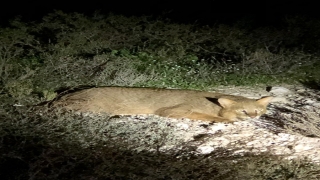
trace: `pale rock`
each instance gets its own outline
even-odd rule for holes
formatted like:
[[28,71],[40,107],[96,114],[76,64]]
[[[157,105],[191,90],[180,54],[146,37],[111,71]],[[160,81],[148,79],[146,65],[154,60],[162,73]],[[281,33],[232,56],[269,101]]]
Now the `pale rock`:
[[227,128],[226,124],[222,123],[216,123],[215,126],[211,126],[210,129],[210,133],[214,134],[218,132],[222,132],[223,130]]
[[189,129],[189,125],[185,123],[180,123],[176,124],[177,129],[182,130],[188,130]]
[[275,147],[273,148],[272,149],[273,153],[277,155],[283,155],[292,154],[292,152],[289,148],[285,147]]
[[234,154],[243,154],[247,152],[246,150],[242,149],[240,150],[234,151]]
[[297,91],[298,93],[302,93],[306,92],[306,89],[298,89]]
[[295,151],[296,152],[300,152],[307,151],[313,149],[313,147],[306,144],[298,144],[298,145],[294,147]]
[[291,134],[280,133],[278,134],[279,138],[278,140],[281,141],[293,141],[294,137],[295,136],[289,135]]
[[288,104],[291,102],[289,101],[284,97],[280,97],[282,96],[278,97],[274,97],[270,102],[271,103],[275,102],[279,103],[283,103]]
[[210,146],[201,146],[197,148],[197,151],[202,154],[208,154],[214,151],[214,147]]
[[216,137],[218,138],[214,138],[214,141],[208,144],[210,144],[215,146],[226,147],[229,143],[230,145],[230,140],[224,137]]
[[316,103],[312,104],[314,107],[319,107],[320,109],[320,103]]
[[305,98],[307,99],[304,99],[304,103],[310,105],[314,104],[315,102],[315,101],[309,98]]
[[287,95],[292,93],[293,92],[288,89],[283,87],[272,87],[270,91],[269,92],[273,94],[278,96],[282,96]]

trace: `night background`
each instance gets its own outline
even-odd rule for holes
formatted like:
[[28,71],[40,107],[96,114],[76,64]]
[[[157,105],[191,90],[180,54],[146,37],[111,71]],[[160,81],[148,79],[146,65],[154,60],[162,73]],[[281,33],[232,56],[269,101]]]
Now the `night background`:
[[187,1],[183,2],[175,1],[93,1],[80,1],[76,2],[72,1],[8,1],[1,6],[1,22],[4,23],[9,19],[19,15],[25,20],[39,20],[45,15],[56,10],[61,10],[67,13],[76,12],[83,13],[87,15],[91,15],[96,11],[102,14],[107,14],[111,12],[116,14],[120,14],[128,16],[152,15],[156,16],[163,15],[167,16],[179,22],[190,22],[188,23],[200,22],[206,24],[211,24],[219,22],[230,23],[243,18],[253,19],[255,23],[262,25],[273,25],[280,21],[279,20],[287,15],[295,15],[312,17],[316,18],[320,17],[317,3],[314,1],[292,1],[276,0],[252,2],[246,1],[232,1],[213,0],[209,1]]
[[171,88],[203,90],[212,90],[221,86],[229,87],[246,86],[253,88],[260,87],[287,85],[298,85],[314,89],[320,89],[320,15],[318,1],[220,1],[94,1],[12,1],[1,2],[0,11],[0,178],[5,180],[14,179],[254,179],[296,179],[310,177],[318,172],[320,167],[301,162],[291,164],[269,155],[258,156],[228,157],[229,150],[220,150],[217,154],[199,155],[190,154],[194,147],[185,146],[177,152],[158,153],[162,138],[157,136],[158,130],[150,131],[154,134],[141,139],[143,131],[135,126],[124,129],[122,125],[108,124],[110,117],[101,118],[78,116],[53,110],[45,106],[61,94],[78,88],[108,86]]

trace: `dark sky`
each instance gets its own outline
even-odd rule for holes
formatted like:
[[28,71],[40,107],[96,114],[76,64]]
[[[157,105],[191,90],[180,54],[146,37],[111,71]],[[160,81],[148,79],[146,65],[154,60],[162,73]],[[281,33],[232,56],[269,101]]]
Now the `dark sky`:
[[39,19],[44,15],[56,9],[66,12],[78,12],[90,15],[95,11],[99,10],[103,15],[112,12],[117,14],[132,15],[158,15],[165,12],[171,17],[179,20],[192,22],[197,21],[209,22],[217,20],[227,21],[242,18],[248,16],[255,17],[263,22],[270,22],[275,21],[280,18],[285,14],[296,14],[320,17],[320,12],[316,1],[306,0],[295,1],[283,0],[269,0],[255,1],[231,0],[216,0],[198,1],[194,0],[190,1],[163,1],[158,0],[138,1],[130,0],[132,1],[108,0],[101,0],[67,1],[69,0],[61,1],[62,0],[50,1],[46,0],[40,1],[20,1],[22,0],[16,1],[12,0],[5,3],[1,2],[0,10],[1,24],[14,16],[19,15],[25,20],[34,20]]

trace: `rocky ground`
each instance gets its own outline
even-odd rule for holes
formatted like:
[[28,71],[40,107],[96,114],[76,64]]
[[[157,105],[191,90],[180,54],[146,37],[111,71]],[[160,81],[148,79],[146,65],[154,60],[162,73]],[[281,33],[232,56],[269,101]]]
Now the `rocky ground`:
[[[125,143],[128,148],[134,151],[143,151],[167,153],[178,152],[183,149],[188,149],[188,154],[205,154],[216,153],[222,149],[230,155],[244,155],[249,153],[260,154],[268,153],[289,159],[296,158],[306,158],[315,163],[320,163],[320,93],[318,90],[310,89],[300,86],[294,86],[284,85],[280,87],[218,87],[214,91],[228,94],[245,96],[251,98],[259,98],[263,96],[273,96],[275,97],[268,107],[268,112],[259,119],[229,124],[221,123],[210,123],[185,119],[174,119],[155,116],[145,116],[141,115],[133,116],[125,116],[109,117],[105,115],[81,114],[80,117],[73,117],[64,123],[83,129],[82,136],[76,137],[82,142],[83,146],[89,147],[96,143],[103,143],[118,142]],[[97,141],[93,141],[87,142],[86,136],[93,136]],[[72,134],[77,134],[74,129]]]
[[[218,88],[214,91],[235,95],[239,95],[254,98],[258,98],[262,96],[274,96],[275,98],[268,108],[268,113],[259,119],[249,122],[236,122],[232,124],[217,123],[211,124],[199,121],[194,121],[186,119],[172,119],[153,116],[148,117],[142,116],[136,116],[111,118],[108,126],[114,126],[117,132],[108,134],[115,138],[120,134],[125,136],[126,141],[133,141],[139,143],[136,147],[137,150],[159,151],[165,153],[184,148],[185,146],[192,147],[189,153],[196,154],[208,154],[222,148],[232,151],[233,154],[241,155],[249,152],[256,154],[269,153],[290,159],[295,158],[306,158],[315,163],[320,163],[320,101],[320,92],[300,86],[282,86],[280,87],[257,88],[239,87],[224,87]],[[156,139],[158,145],[153,147],[147,145]],[[135,127],[134,130],[129,130]]]

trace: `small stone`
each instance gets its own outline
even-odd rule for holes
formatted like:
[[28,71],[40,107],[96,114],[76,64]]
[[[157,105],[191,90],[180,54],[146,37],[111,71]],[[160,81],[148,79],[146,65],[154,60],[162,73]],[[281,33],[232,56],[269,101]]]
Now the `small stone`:
[[282,96],[287,95],[292,93],[289,89],[282,87],[272,87],[270,91],[269,92],[275,95]]
[[214,148],[210,146],[201,146],[197,148],[197,151],[202,154],[208,154],[214,151]]
[[311,98],[306,98],[304,101],[305,104],[314,104],[315,102],[316,101],[309,99]]
[[185,123],[180,123],[176,124],[177,129],[182,130],[188,130],[189,129],[189,125]]
[[307,90],[303,89],[298,89],[297,92],[299,93],[303,93]]
[[314,103],[313,106],[315,107],[319,107],[320,109],[320,103]]
[[225,124],[221,123],[217,123],[215,126],[211,126],[211,133],[213,134],[217,132],[222,132],[225,128],[226,130],[226,128]]
[[284,97],[275,97],[270,101],[272,102],[285,103],[286,104],[291,103]]
[[294,147],[296,153],[297,152],[301,152],[310,150],[314,148],[314,147],[309,146],[305,144],[298,144],[298,145]]

